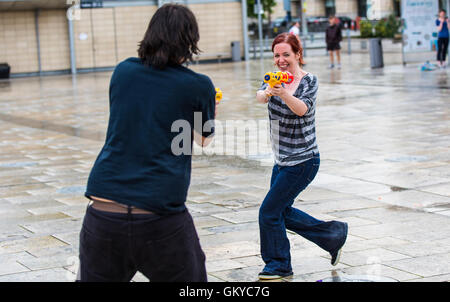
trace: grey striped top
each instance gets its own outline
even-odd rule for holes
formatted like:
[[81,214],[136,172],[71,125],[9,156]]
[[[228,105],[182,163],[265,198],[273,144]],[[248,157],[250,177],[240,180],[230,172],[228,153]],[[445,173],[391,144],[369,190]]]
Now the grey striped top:
[[[293,95],[303,101],[308,108],[307,112],[301,117],[292,112],[282,99],[276,96],[270,97],[268,104],[269,117],[270,121],[270,136],[275,159],[275,163],[281,166],[292,166],[311,159],[313,155],[319,153],[318,147],[316,142],[315,121],[316,100],[318,89],[318,82],[317,77],[307,72],[301,80],[297,89]],[[264,82],[259,90],[264,90],[268,84]]]

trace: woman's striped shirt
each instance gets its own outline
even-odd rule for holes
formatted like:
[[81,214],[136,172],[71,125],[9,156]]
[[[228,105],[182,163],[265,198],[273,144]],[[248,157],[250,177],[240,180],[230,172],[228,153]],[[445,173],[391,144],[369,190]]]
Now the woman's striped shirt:
[[[293,95],[305,103],[308,108],[307,112],[301,117],[292,112],[280,97],[274,96],[270,97],[268,104],[269,117],[270,121],[270,136],[276,164],[283,166],[292,166],[308,160],[315,154],[319,153],[316,141],[315,122],[316,99],[318,90],[318,82],[317,77],[307,72],[301,80],[298,87]],[[265,83],[261,86],[260,90],[264,90],[269,84]]]

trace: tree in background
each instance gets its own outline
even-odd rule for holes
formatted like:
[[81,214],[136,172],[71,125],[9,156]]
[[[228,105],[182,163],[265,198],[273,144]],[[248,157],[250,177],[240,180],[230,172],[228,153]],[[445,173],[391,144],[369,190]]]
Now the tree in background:
[[360,34],[362,38],[366,38],[374,36],[373,35],[372,31],[373,31],[371,22],[370,21],[362,20],[360,22]]
[[386,33],[388,37],[395,37],[396,34],[400,33],[401,24],[401,20],[398,18],[393,14],[392,14],[388,17],[386,25]]
[[398,34],[400,30],[401,23],[400,19],[393,14],[391,14],[388,18],[384,18],[376,22],[374,26],[373,26],[371,21],[360,21],[360,33],[362,38],[376,37],[385,38],[394,38],[396,34]]
[[[261,4],[263,8],[264,13],[262,16],[263,19],[267,19],[270,24],[271,20],[271,14],[273,13],[273,9],[277,4],[276,0],[261,0]],[[255,14],[255,10],[254,8],[257,3],[257,0],[247,0],[247,15],[248,17],[257,18],[257,14]]]
[[374,27],[375,29],[375,36],[378,37],[382,38],[384,37],[388,37],[387,24],[386,20],[385,19],[381,19],[376,23]]

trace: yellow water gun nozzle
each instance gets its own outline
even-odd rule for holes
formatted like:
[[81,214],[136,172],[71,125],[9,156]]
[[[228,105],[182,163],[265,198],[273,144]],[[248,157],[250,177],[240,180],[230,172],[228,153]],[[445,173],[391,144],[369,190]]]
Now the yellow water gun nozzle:
[[220,88],[215,88],[216,92],[215,99],[218,104],[222,99],[223,95],[223,94]]

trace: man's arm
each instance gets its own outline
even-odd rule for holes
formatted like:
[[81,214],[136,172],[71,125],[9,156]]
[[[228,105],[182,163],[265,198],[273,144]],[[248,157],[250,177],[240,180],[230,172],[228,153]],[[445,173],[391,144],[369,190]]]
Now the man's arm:
[[209,145],[213,139],[214,137],[214,135],[211,135],[207,137],[205,137],[199,134],[195,131],[193,131],[193,137],[196,144],[201,147],[205,147]]
[[[214,134],[212,134],[207,137],[205,137],[200,134],[194,130],[193,131],[193,137],[194,141],[197,145],[201,147],[205,147],[209,145],[212,141],[214,138]],[[217,107],[220,102],[216,98],[214,115],[214,119],[215,119],[217,112]],[[208,121],[204,124],[207,125],[209,121]]]

